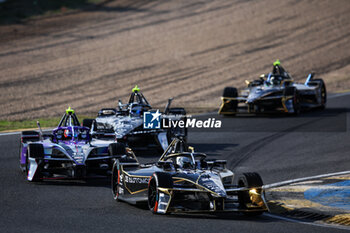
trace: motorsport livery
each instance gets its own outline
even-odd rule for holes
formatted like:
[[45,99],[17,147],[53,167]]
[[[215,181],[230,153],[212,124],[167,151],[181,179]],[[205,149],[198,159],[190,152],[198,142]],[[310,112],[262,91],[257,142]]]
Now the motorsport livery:
[[321,79],[314,79],[314,74],[310,73],[304,83],[296,83],[287,71],[285,71],[278,60],[273,63],[273,71],[267,75],[260,76],[260,79],[252,81],[246,81],[247,87],[241,91],[239,96],[237,89],[233,87],[225,87],[222,98],[222,103],[219,110],[219,114],[226,115],[234,115],[238,113],[261,113],[282,112],[290,114],[298,114],[303,109],[319,108],[324,109],[326,105],[327,97],[326,87],[324,81]]
[[[170,106],[172,99],[169,99],[167,104],[163,113],[160,113],[159,110],[154,110],[136,85],[133,89],[128,104],[123,104],[119,99],[118,108],[105,108],[100,110],[96,119],[87,122],[83,125],[92,128],[93,135],[100,135],[102,130],[102,135],[107,132],[115,132],[116,136],[118,142],[122,142],[133,148],[139,148],[143,147],[147,148],[152,147],[158,148],[162,151],[166,149],[174,136],[177,135],[187,136],[187,129],[185,128],[174,127],[162,128],[162,121],[176,121],[185,119],[186,112],[184,108],[170,108]],[[151,125],[156,127],[146,128],[144,124],[145,122],[145,114],[152,113],[153,115]],[[153,125],[153,120],[157,120],[158,126]]]
[[238,178],[238,182],[235,185],[233,181],[235,175],[231,170],[227,169],[225,160],[207,160],[205,154],[194,152],[193,148],[187,146],[186,142],[179,138],[175,138],[156,163],[141,164],[134,158],[124,156],[117,160],[113,166],[112,175],[112,191],[114,199],[118,201],[123,201],[133,204],[147,203],[150,210],[154,213],[165,214],[169,213],[182,212],[188,213],[205,212],[213,213],[218,212],[241,212],[252,215],[257,215],[267,210],[262,195],[262,187],[263,183],[261,177],[256,173],[244,173]]
[[44,179],[75,178],[84,178],[91,174],[101,175],[105,175],[109,174],[115,159],[125,154],[125,148],[122,144],[110,139],[107,140],[93,139],[89,133],[90,129],[86,127],[81,126],[73,110],[69,108],[63,116],[57,127],[52,132],[52,134],[43,134],[38,121],[39,132],[35,131],[23,131],[21,135],[20,166],[27,176],[27,181],[40,181]]

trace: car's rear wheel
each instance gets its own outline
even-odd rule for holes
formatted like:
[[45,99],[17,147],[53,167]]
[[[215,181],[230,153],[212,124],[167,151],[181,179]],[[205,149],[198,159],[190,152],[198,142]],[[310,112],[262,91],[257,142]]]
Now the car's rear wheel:
[[321,91],[320,95],[321,95],[320,109],[325,109],[327,100],[327,93],[325,84],[323,80],[321,79],[316,79],[312,81],[316,81],[320,83],[320,93]]
[[[148,206],[151,212],[155,214],[159,213],[158,210],[159,195],[159,191],[158,188],[163,188],[167,189],[169,188],[173,188],[173,181],[171,176],[169,173],[161,172],[155,172],[151,177],[149,181],[148,190]],[[167,214],[166,212],[162,211],[160,212],[163,214]]]
[[28,151],[27,151],[25,159],[25,165],[24,172],[27,177],[29,173],[29,167],[30,169],[29,164]]
[[20,144],[19,149],[20,147],[19,152],[19,160],[20,168],[22,172],[25,172],[26,168],[25,167],[25,163],[23,166],[22,161],[22,157],[23,145],[21,141]]
[[[175,137],[182,137],[183,139],[183,140],[187,141],[187,128],[185,127],[182,128],[178,126],[177,127],[173,127],[169,129],[167,135],[169,144]],[[170,108],[169,111],[169,115],[173,115],[182,116],[180,120],[184,121],[186,126],[186,123],[187,119],[186,114],[187,114],[185,109],[183,108]]]
[[108,151],[109,155],[114,156],[119,156],[126,155],[126,149],[125,144],[118,142],[116,143],[111,143],[108,147]]
[[223,100],[224,102],[222,108],[221,108],[219,113],[225,115],[223,116],[230,115],[235,115],[237,111],[238,103],[238,101],[231,98],[234,98],[238,97],[238,93],[237,88],[231,87],[225,87],[223,93]]
[[119,160],[118,160],[113,164],[112,173],[112,192],[114,200],[119,201],[120,181],[120,175],[119,164]]
[[[250,173],[244,173],[239,177],[238,182],[238,187],[253,188],[258,188],[262,186],[263,182],[261,177],[258,173],[252,172]],[[244,209],[248,209],[250,205],[254,204],[253,203],[250,197],[249,190],[245,191],[243,191],[238,193],[238,199],[240,207],[240,208]],[[262,212],[261,211],[258,211],[254,212],[242,212],[247,215],[254,216],[262,214]]]
[[300,102],[299,95],[296,88],[294,87],[286,87],[284,90],[284,97],[286,98],[290,96],[292,96],[292,104],[293,112],[290,112],[291,115],[298,115],[300,112]]
[[157,213],[158,203],[157,201],[158,197],[159,194],[158,194],[156,178],[153,175],[150,181],[149,180],[148,193],[148,206],[151,212],[153,213]]
[[[44,158],[44,148],[42,144],[38,143],[32,143],[28,145],[28,153],[26,157],[26,173],[27,177],[28,179],[28,177],[30,170],[30,165],[29,158],[35,159],[38,160],[37,162],[39,163],[39,160]],[[32,179],[27,181],[35,182],[42,181],[42,177],[40,169],[40,163],[39,165],[38,163],[38,167]]]
[[83,121],[82,126],[86,127],[90,129],[92,128],[93,125],[94,127],[95,132],[96,130],[96,123],[95,119],[83,119]]

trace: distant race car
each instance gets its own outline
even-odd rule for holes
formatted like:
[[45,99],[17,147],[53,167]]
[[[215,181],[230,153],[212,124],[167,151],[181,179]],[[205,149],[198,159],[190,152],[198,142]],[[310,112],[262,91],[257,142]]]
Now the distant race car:
[[[144,112],[157,112],[151,106],[141,92],[139,88],[136,85],[133,89],[128,103],[124,104],[119,100],[118,108],[105,108],[100,110],[96,119],[88,119],[84,120],[83,125],[92,128],[92,135],[99,137],[105,135],[106,132],[115,133],[118,142],[122,142],[134,149],[143,148],[149,149],[149,147],[164,150],[167,148],[173,137],[181,135],[185,138],[187,137],[187,129],[178,127],[164,128],[162,127],[157,129],[153,128],[149,129],[145,129],[143,125],[144,121]],[[160,121],[165,120],[170,121],[186,120],[186,112],[184,108],[170,108],[172,99],[169,99],[164,111],[162,112],[158,112],[160,117]]]
[[20,164],[21,169],[25,172],[28,181],[40,181],[44,179],[73,178],[84,178],[91,174],[102,175],[109,175],[115,160],[125,153],[125,147],[111,139],[106,140],[92,139],[89,133],[89,128],[81,126],[73,110],[69,108],[63,116],[57,128],[53,129],[52,134],[43,134],[38,122],[39,131],[23,131],[21,135]]
[[225,87],[222,98],[222,103],[219,110],[219,114],[226,115],[234,115],[238,113],[263,113],[282,112],[290,114],[298,114],[303,109],[308,109],[315,108],[324,109],[327,101],[327,95],[325,83],[322,79],[314,79],[314,74],[310,73],[304,83],[296,83],[291,77],[283,68],[278,59],[273,65],[273,71],[267,75],[262,75],[259,80],[250,81],[246,81],[247,87],[238,94],[237,88],[231,87]]
[[145,164],[141,164],[133,157],[124,156],[116,161],[113,167],[112,174],[112,191],[114,199],[118,201],[123,201],[133,204],[148,204],[149,209],[154,213],[164,214],[180,212],[192,213],[240,212],[252,215],[258,215],[267,210],[262,195],[262,187],[263,183],[259,174],[255,173],[244,173],[238,178],[238,182],[233,183],[235,174],[230,170],[226,168],[226,160],[207,160],[205,154],[194,152],[193,148],[187,146],[186,142],[179,138],[175,138],[157,162]]

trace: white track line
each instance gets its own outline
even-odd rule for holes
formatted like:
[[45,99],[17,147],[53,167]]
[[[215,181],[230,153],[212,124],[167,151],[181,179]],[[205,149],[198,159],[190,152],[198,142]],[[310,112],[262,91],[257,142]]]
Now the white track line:
[[350,171],[343,171],[341,172],[331,173],[319,175],[307,177],[295,179],[279,182],[271,184],[265,185],[264,184],[263,189],[273,188],[285,185],[288,185],[293,183],[305,181],[322,178],[333,176],[341,175],[350,174]]
[[20,131],[15,131],[15,132],[1,133],[0,132],[0,136],[14,135],[19,134],[22,132]]
[[[299,182],[316,179],[334,176],[350,174],[350,171],[344,171],[342,172],[330,173],[302,178],[294,179],[267,185],[264,185],[263,188],[264,189],[279,187],[284,185],[288,185],[294,183]],[[321,222],[320,223],[314,222],[308,222],[300,220],[290,218],[276,215],[274,214],[268,213],[263,214],[273,218],[287,221],[297,223],[322,227],[350,230],[350,227],[338,225],[334,225]]]
[[[26,129],[22,129],[21,131],[17,131],[4,133],[0,133],[0,136],[4,136],[13,135],[21,134],[22,131],[26,131],[24,130]],[[43,129],[43,132],[49,132],[50,130],[54,130],[52,129]]]
[[307,222],[305,221],[294,219],[286,217],[280,216],[273,214],[268,213],[264,213],[264,216],[267,216],[273,218],[290,222],[302,224],[314,226],[329,228],[333,228],[345,230],[350,230],[350,227],[339,225],[335,225],[324,223]]
[[333,94],[326,98],[329,99],[333,99],[339,97],[350,95],[350,92],[347,92],[343,93],[337,93]]

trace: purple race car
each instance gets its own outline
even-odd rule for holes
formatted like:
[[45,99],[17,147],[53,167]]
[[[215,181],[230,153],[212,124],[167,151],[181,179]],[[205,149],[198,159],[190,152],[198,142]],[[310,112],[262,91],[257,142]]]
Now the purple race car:
[[98,139],[94,138],[90,135],[90,129],[86,127],[81,126],[73,110],[69,108],[63,116],[57,128],[53,129],[52,134],[43,134],[38,122],[39,131],[23,131],[21,137],[20,162],[21,169],[26,173],[28,181],[40,181],[44,179],[77,178],[84,178],[90,175],[109,175],[114,161],[124,155],[134,157],[133,152],[129,149],[125,148],[124,144],[115,142],[115,136],[111,138]]

